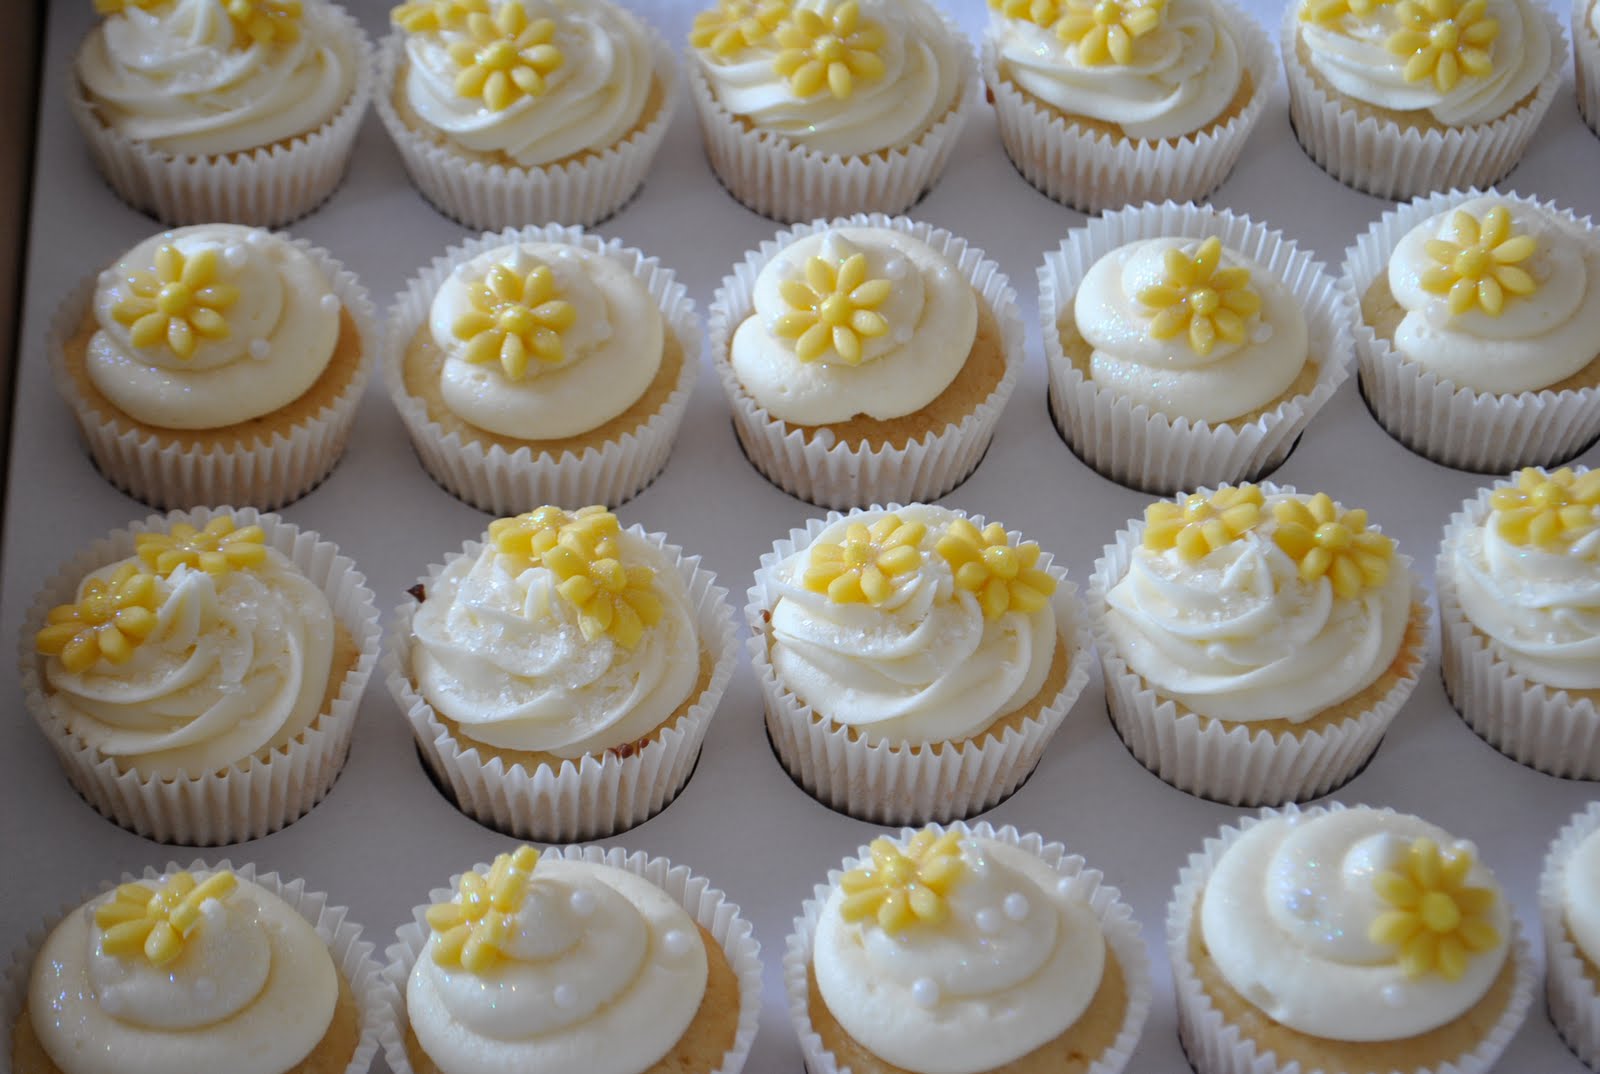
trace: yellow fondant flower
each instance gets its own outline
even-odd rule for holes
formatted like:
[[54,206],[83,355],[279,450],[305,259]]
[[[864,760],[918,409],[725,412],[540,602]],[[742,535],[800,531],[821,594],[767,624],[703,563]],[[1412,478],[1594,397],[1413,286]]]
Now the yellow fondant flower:
[[139,560],[163,577],[168,577],[182,565],[216,576],[222,576],[232,571],[259,566],[267,561],[264,530],[257,524],[236,529],[235,519],[224,515],[211,519],[202,530],[183,522],[175,523],[168,533],[140,533],[134,539]]
[[522,379],[531,360],[550,367],[562,364],[567,358],[562,336],[577,320],[576,309],[564,299],[550,267],[540,264],[522,276],[506,264],[493,266],[483,280],[466,288],[473,308],[460,316],[452,327],[453,335],[466,343],[461,357],[471,363],[498,362],[507,377],[515,381]]
[[238,288],[219,281],[221,258],[217,248],[206,248],[186,257],[175,245],[165,244],[157,249],[152,270],[135,271],[126,278],[133,295],[119,301],[110,311],[117,322],[129,326],[132,342],[139,347],[167,346],[178,359],[191,359],[201,339],[227,339],[232,331],[223,313],[239,299]]
[[109,580],[88,579],[77,602],[53,607],[47,615],[46,624],[35,637],[36,650],[45,656],[58,656],[68,671],[77,674],[89,670],[101,657],[114,664],[125,663],[157,626],[157,589],[155,577],[128,562],[117,569]]
[[1426,241],[1425,252],[1436,264],[1422,273],[1421,286],[1432,294],[1446,295],[1451,314],[1464,314],[1476,306],[1492,317],[1501,316],[1508,294],[1513,298],[1531,295],[1539,285],[1521,264],[1537,251],[1537,242],[1531,235],[1514,232],[1511,214],[1504,206],[1495,206],[1480,219],[1463,210],[1454,211],[1439,238]]
[[1371,15],[1379,9],[1391,3],[1395,0],[1309,0],[1301,7],[1299,15],[1301,21],[1327,23],[1335,22],[1348,15],[1364,18]]
[[1181,503],[1162,501],[1149,505],[1145,512],[1146,525],[1142,543],[1145,548],[1159,553],[1175,548],[1183,560],[1192,563],[1197,562],[1213,551],[1233,542],[1252,530],[1263,520],[1264,497],[1260,488],[1252,483],[1239,486],[1220,488],[1208,497],[1197,494],[1186,495]]
[[393,24],[410,33],[436,32],[442,30],[456,30],[465,27],[468,17],[473,14],[489,14],[488,0],[411,0],[392,9],[390,18]]
[[1439,91],[1450,92],[1463,75],[1486,77],[1494,71],[1490,48],[1499,33],[1499,22],[1487,15],[1487,0],[1398,0],[1396,15],[1401,27],[1388,38],[1386,47],[1390,53],[1406,60],[1402,75],[1409,83],[1431,78]]
[[967,869],[960,855],[960,835],[953,831],[937,837],[930,829],[917,832],[903,849],[884,836],[870,844],[871,863],[846,872],[839,882],[845,896],[840,907],[841,917],[849,923],[873,919],[885,931],[896,932],[917,924],[937,925],[948,918],[947,895],[965,875]]
[[695,17],[689,38],[691,46],[722,58],[730,58],[769,40],[779,24],[791,11],[791,0],[720,0],[715,7],[701,12]]
[[276,43],[293,43],[300,38],[300,22],[303,12],[302,0],[225,0],[224,6],[237,31],[252,43],[266,46]]
[[590,640],[607,635],[625,648],[633,648],[639,643],[645,629],[658,624],[664,607],[655,589],[655,573],[648,565],[626,565],[616,556],[614,546],[608,550],[587,540],[584,533],[564,526],[558,535],[557,544],[543,554],[542,564],[557,577],[556,592],[575,609],[583,636]]
[[890,330],[887,320],[877,311],[893,290],[889,279],[869,278],[866,255],[857,251],[835,266],[825,256],[813,256],[805,265],[805,279],[786,279],[780,286],[780,294],[790,311],[779,316],[773,330],[782,338],[795,340],[795,356],[805,363],[818,360],[831,354],[846,365],[859,365],[863,358],[864,341],[882,336]]
[[530,19],[520,0],[507,0],[491,15],[481,12],[468,13],[464,27],[469,40],[455,42],[448,47],[451,58],[461,69],[455,81],[455,91],[464,98],[480,98],[492,111],[502,111],[524,97],[541,96],[547,89],[546,77],[564,64],[563,52],[553,43],[556,26],[551,18]]
[[1161,341],[1186,335],[1191,348],[1202,357],[1210,354],[1218,339],[1235,344],[1245,339],[1246,320],[1260,309],[1262,299],[1250,282],[1250,271],[1244,267],[1220,268],[1222,244],[1214,235],[1200,243],[1191,254],[1175,248],[1166,253],[1162,283],[1140,291],[1136,301],[1155,311],[1150,327],[1150,336]]
[[1563,468],[1547,475],[1536,469],[1526,468],[1517,474],[1515,486],[1496,489],[1491,496],[1491,524],[1496,532],[1513,545],[1563,551],[1600,529],[1600,469],[1579,475],[1570,468]]
[[1273,513],[1278,525],[1272,537],[1278,546],[1297,563],[1299,578],[1309,584],[1326,575],[1337,597],[1355,600],[1364,590],[1381,587],[1387,581],[1395,547],[1392,539],[1368,528],[1367,511],[1359,509],[1341,511],[1325,493],[1318,493],[1307,501],[1287,500],[1274,505]]
[[227,871],[217,872],[198,884],[190,872],[177,872],[156,888],[140,883],[123,884],[118,887],[112,900],[96,908],[94,915],[96,925],[104,931],[101,945],[105,953],[121,959],[143,958],[158,969],[171,964],[182,954],[185,945],[198,931],[205,918],[204,906],[209,900],[225,898],[239,886],[235,875]]
[[894,592],[894,579],[916,570],[923,562],[920,545],[926,533],[926,526],[918,522],[903,522],[896,514],[887,514],[869,526],[860,522],[850,523],[842,542],[818,542],[811,547],[808,566],[801,580],[803,587],[812,592],[823,593],[836,604],[854,603],[883,604]]
[[1067,0],[1064,12],[1055,25],[1056,36],[1066,44],[1076,44],[1080,63],[1091,66],[1109,64],[1126,65],[1132,62],[1134,42],[1160,26],[1165,14],[1166,0]]
[[883,77],[886,68],[878,53],[886,43],[886,36],[879,24],[860,16],[856,0],[846,0],[819,11],[795,8],[774,32],[780,50],[773,62],[773,71],[789,80],[790,89],[798,98],[809,98],[827,88],[837,100],[852,97],[856,80],[869,82]]
[[119,14],[131,9],[148,11],[167,2],[167,0],[93,0],[93,5],[96,13],[103,15]]
[[992,522],[980,532],[970,521],[959,519],[950,524],[935,545],[935,551],[950,564],[957,588],[975,593],[986,618],[994,621],[1011,609],[1028,615],[1045,607],[1057,586],[1056,579],[1036,567],[1042,552],[1035,542],[1024,542],[1013,548],[1009,544],[1004,526]]
[[1373,879],[1375,893],[1391,908],[1378,916],[1369,928],[1369,938],[1375,943],[1398,948],[1397,960],[1408,977],[1417,978],[1433,972],[1451,981],[1461,978],[1472,955],[1493,949],[1501,938],[1489,915],[1499,899],[1494,889],[1467,885],[1466,880],[1474,862],[1471,851],[1463,847],[1443,851],[1429,838],[1413,840],[1402,868],[1378,872]]
[[988,0],[988,7],[1008,18],[1029,22],[1043,28],[1052,28],[1061,16],[1066,5],[1065,0]]
[[502,853],[494,859],[488,877],[471,870],[462,876],[459,886],[459,900],[435,904],[426,911],[425,918],[437,937],[432,956],[437,964],[448,967],[458,966],[470,972],[481,973],[493,968],[502,958],[514,937],[513,928],[540,856],[534,847],[524,846],[511,853]]

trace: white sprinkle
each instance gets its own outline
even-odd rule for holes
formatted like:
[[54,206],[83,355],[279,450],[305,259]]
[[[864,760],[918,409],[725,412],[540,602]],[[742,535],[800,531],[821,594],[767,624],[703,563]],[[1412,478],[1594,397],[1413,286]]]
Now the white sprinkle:
[[887,279],[894,281],[902,280],[907,275],[907,264],[904,258],[898,257],[891,257],[885,264],[884,272]]
[[581,917],[587,917],[593,913],[596,907],[596,901],[594,895],[587,891],[579,890],[573,892],[569,898],[569,906],[573,913]]
[[320,305],[323,311],[329,313],[336,312],[340,307],[340,301],[336,295],[330,293],[323,296],[320,301]]
[[271,349],[267,340],[258,338],[250,342],[248,349],[251,358],[259,361],[267,359],[270,355]]
[[688,953],[691,947],[691,938],[686,932],[679,930],[670,930],[663,937],[662,943],[665,953],[672,957],[680,957]]
[[242,267],[248,262],[249,252],[243,244],[232,244],[223,249],[223,260],[231,267],[237,269]]
[[269,232],[261,229],[253,229],[248,234],[246,240],[250,244],[258,246],[262,246],[268,243],[271,237]]
[[919,978],[913,984],[911,990],[913,1001],[919,1006],[925,1009],[930,1009],[934,1007],[940,1002],[941,994],[938,984],[930,978]]
[[1251,336],[1253,342],[1260,344],[1266,342],[1272,338],[1274,330],[1271,324],[1264,322],[1256,327]]
[[992,934],[998,931],[1001,926],[1000,916],[993,908],[982,908],[974,916],[974,924],[980,933]]
[[552,997],[556,1006],[563,1009],[570,1009],[577,1004],[578,998],[575,989],[569,984],[562,983],[556,986]]
[[215,922],[221,919],[225,913],[225,908],[217,898],[212,897],[204,900],[199,908],[200,912],[208,921]]
[[1027,899],[1022,893],[1014,892],[1007,895],[1003,901],[1002,906],[1005,915],[1012,920],[1020,922],[1026,919],[1031,909]]
[[1406,993],[1404,988],[1396,984],[1388,984],[1382,989],[1380,994],[1385,1004],[1393,1008],[1397,1008],[1403,1006],[1406,1000]]

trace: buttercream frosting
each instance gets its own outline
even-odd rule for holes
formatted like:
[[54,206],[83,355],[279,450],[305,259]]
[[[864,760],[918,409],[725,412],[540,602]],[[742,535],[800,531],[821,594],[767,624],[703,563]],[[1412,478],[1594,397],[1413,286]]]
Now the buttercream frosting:
[[1559,897],[1564,921],[1578,951],[1591,963],[1600,964],[1600,881],[1600,829],[1581,840],[1565,862]]
[[[1493,874],[1478,860],[1472,845],[1417,817],[1359,807],[1315,815],[1273,816],[1247,829],[1219,858],[1203,889],[1199,925],[1209,956],[1231,988],[1275,1022],[1311,1036],[1344,1041],[1391,1041],[1417,1036],[1448,1023],[1470,1009],[1487,993],[1509,954],[1511,916]],[[1392,940],[1406,932],[1419,952],[1422,973],[1408,972],[1405,956],[1412,948]],[[1460,948],[1459,974],[1448,975],[1438,953],[1451,945]],[[1432,859],[1433,874],[1421,875],[1411,867],[1417,857]]]

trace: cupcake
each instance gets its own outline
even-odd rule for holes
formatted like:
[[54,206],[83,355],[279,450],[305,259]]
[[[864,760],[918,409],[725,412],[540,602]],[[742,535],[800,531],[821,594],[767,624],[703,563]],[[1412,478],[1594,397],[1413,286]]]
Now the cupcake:
[[1189,859],[1168,909],[1167,936],[1183,1047],[1198,1074],[1288,1074],[1295,1071],[1486,1074],[1522,1024],[1532,998],[1534,967],[1503,890],[1471,844],[1418,817],[1362,806],[1307,809],[1268,810],[1226,828]]
[[677,96],[676,62],[663,40],[641,20],[611,0],[410,0],[393,9],[396,30],[380,48],[377,109],[418,189],[436,208],[474,230],[552,223],[593,225],[617,212],[639,189],[670,123]]
[[813,519],[763,556],[746,604],[750,653],[764,694],[768,735],[788,774],[823,805],[880,824],[920,823],[972,816],[999,803],[1026,780],[1088,679],[1086,632],[1072,586],[1038,545],[981,518],[943,507],[913,504]]
[[1225,210],[1169,203],[1111,212],[1068,234],[1058,250],[1048,254],[1040,271],[1039,319],[1048,363],[1050,408],[1058,429],[1072,451],[1102,475],[1129,487],[1162,494],[1258,477],[1282,464],[1306,426],[1349,374],[1351,307],[1323,266],[1280,233]]
[[224,221],[259,226],[281,226],[313,210],[333,192],[343,178],[372,89],[370,45],[355,20],[342,7],[320,0],[107,0],[95,6],[107,15],[90,33],[77,52],[67,103],[101,172],[122,200],[170,225]]
[[289,236],[228,224],[202,224],[152,235],[74,291],[56,312],[46,344],[58,390],[72,411],[96,467],[118,488],[158,509],[229,503],[275,509],[300,498],[327,476],[342,453],[379,339],[372,307],[357,279],[325,251]]
[[902,218],[858,216],[783,231],[747,256],[722,283],[708,315],[712,356],[732,408],[736,433],[747,456],[761,473],[784,491],[820,506],[842,508],[897,501],[938,499],[965,480],[981,461],[1024,362],[1022,326],[1008,278],[982,252],[944,230]]
[[24,619],[19,669],[25,703],[77,792],[109,820],[156,841],[200,845],[231,843],[261,837],[300,818],[327,793],[344,765],[362,691],[377,659],[377,613],[363,577],[333,544],[270,515],[220,509],[151,517],[94,544],[47,581]]
[[1593,611],[1600,603],[1600,472],[1565,468],[1553,473],[1528,468],[1469,499],[1447,525],[1436,568],[1443,646],[1441,666],[1448,694],[1470,727],[1507,756],[1542,771],[1569,778],[1600,779],[1600,628]]
[[1214,191],[1232,170],[1265,106],[1276,75],[1272,46],[1255,21],[1226,0],[1174,0],[1158,3],[1116,2],[1101,21],[1101,6],[1089,0],[1039,4],[1026,0],[988,0],[992,15],[982,48],[982,70],[997,112],[1002,143],[1017,170],[1042,193],[1087,213],[1151,201],[1198,201]]
[[689,80],[711,166],[724,187],[746,207],[782,222],[795,223],[859,212],[903,213],[937,182],[955,148],[974,103],[977,79],[968,41],[925,0],[720,0],[696,17],[690,37]]
[[1087,600],[1113,724],[1134,757],[1168,783],[1191,794],[1235,805],[1279,804],[1323,795],[1351,778],[1370,758],[1387,728],[1415,687],[1428,650],[1431,616],[1420,582],[1391,539],[1369,525],[1365,510],[1345,508],[1322,493],[1305,497],[1286,487],[1246,485],[1197,492],[1148,506],[1143,522],[1129,523],[1096,563]]
[[1014,829],[958,823],[878,837],[817,886],[789,938],[783,966],[790,1013],[810,1074],[980,1074],[991,1071],[1082,1071],[1115,1074],[1126,1067],[1152,1003],[1148,960],[1137,922],[1117,891],[1062,846]]
[[482,823],[517,835],[567,843],[605,837],[640,823],[669,804],[690,777],[711,718],[731,676],[737,650],[725,592],[694,558],[637,526],[624,530],[611,513],[594,506],[573,513],[545,506],[530,513],[493,522],[484,536],[431,568],[392,619],[384,658],[387,683],[437,781],[463,812]]
[[411,280],[389,311],[385,373],[390,393],[426,471],[449,492],[483,511],[514,515],[545,503],[618,505],[641,491],[664,468],[698,372],[702,336],[694,305],[671,271],[634,248],[571,228],[553,226],[487,234],[450,249]]
[[1600,432],[1600,232],[1588,220],[1531,198],[1472,190],[1433,195],[1387,213],[1347,251],[1344,282],[1361,304],[1356,337],[1362,391],[1377,421],[1407,448],[1434,461],[1456,468],[1503,473],[1527,465],[1553,465],[1579,454]]
[[377,1051],[385,996],[371,944],[360,940],[361,929],[323,895],[254,867],[196,862],[185,869],[171,863],[162,873],[151,869],[62,912],[47,934],[40,929],[15,953],[4,983],[3,1014],[10,1040],[8,1069],[16,1074],[170,1074],[174,1071],[226,1070],[234,1074],[365,1074]]
[[1600,135],[1600,3],[1577,0],[1572,5],[1572,29],[1574,44],[1576,83],[1580,111],[1591,129]]
[[1600,974],[1600,866],[1600,803],[1594,803],[1572,818],[1552,843],[1546,857],[1538,891],[1546,964],[1546,992],[1549,1016],[1565,1042],[1591,1070],[1600,1066],[1600,996],[1595,983]]
[[434,890],[388,950],[395,1019],[384,1035],[385,1058],[394,1074],[452,1074],[475,1069],[538,1071],[543,1074],[739,1074],[754,1042],[761,999],[759,947],[737,906],[683,866],[619,849],[566,847],[539,851],[525,845],[452,879],[450,887]]

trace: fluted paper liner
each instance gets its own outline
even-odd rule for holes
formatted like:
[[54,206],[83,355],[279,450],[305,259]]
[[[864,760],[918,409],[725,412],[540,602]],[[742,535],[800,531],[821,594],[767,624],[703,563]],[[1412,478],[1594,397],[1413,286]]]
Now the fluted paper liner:
[[721,183],[736,200],[755,212],[782,223],[797,223],[858,213],[904,213],[937,183],[953,154],[968,119],[977,109],[978,79],[970,45],[955,23],[941,13],[946,31],[953,39],[962,69],[959,87],[950,110],[909,146],[848,157],[820,153],[793,142],[778,133],[755,128],[730,112],[715,96],[693,47],[688,50],[686,65],[691,97],[698,113],[708,160]]
[[341,392],[313,416],[268,437],[254,436],[246,443],[191,450],[166,437],[146,433],[130,425],[120,413],[102,411],[81,394],[64,367],[65,344],[92,314],[93,296],[103,271],[82,280],[55,312],[47,330],[46,349],[57,391],[70,408],[96,468],[116,487],[153,508],[176,509],[225,504],[249,505],[265,510],[277,510],[311,491],[332,471],[342,455],[366,384],[377,361],[382,339],[371,299],[356,277],[325,250],[300,239],[276,235],[312,259],[355,324],[361,350],[360,365]]
[[[954,830],[962,835],[1005,843],[1035,855],[1072,882],[1070,896],[1090,906],[1126,979],[1128,1002],[1121,1026],[1114,1043],[1084,1069],[1084,1074],[1117,1074],[1127,1066],[1151,1009],[1153,993],[1149,960],[1138,922],[1117,888],[1105,884],[1102,872],[1089,868],[1081,856],[1069,855],[1062,843],[1046,843],[1039,834],[1021,833],[1010,824],[997,830],[985,821],[970,825],[958,821],[930,827],[939,835]],[[815,886],[813,896],[805,901],[787,941],[782,967],[790,1018],[798,1035],[807,1074],[848,1074],[814,1029],[809,1012],[808,977],[818,919],[831,891],[840,883],[843,873],[871,860],[870,847],[863,846],[839,868],[829,870],[827,883]],[[917,830],[905,827],[895,837],[907,841]]]
[[[1037,715],[997,735],[984,732],[969,740],[918,745],[872,744],[798,698],[780,679],[770,659],[767,618],[778,597],[775,573],[781,564],[809,546],[829,526],[862,513],[865,509],[810,520],[762,556],[744,612],[752,637],[746,642],[764,698],[767,732],[781,763],[795,781],[821,803],[854,817],[880,824],[946,822],[979,814],[1011,795],[1031,773],[1089,679],[1088,633],[1075,588],[1047,551],[1037,564],[1058,582],[1052,601],[1069,662],[1067,682]],[[987,524],[982,516],[955,511],[981,529]],[[1014,547],[1023,539],[1017,531],[1007,531],[1008,543]],[[898,511],[898,505],[869,510]]]
[[401,119],[392,100],[406,36],[398,30],[385,37],[378,48],[375,108],[397,149],[413,184],[428,201],[445,214],[472,230],[492,230],[554,223],[593,226],[618,212],[638,191],[663,140],[677,106],[678,90],[676,61],[670,48],[653,28],[646,26],[653,58],[653,76],[664,94],[656,114],[617,144],[563,163],[531,167],[484,163],[451,150]]
[[[47,582],[30,607],[20,630],[19,675],[26,708],[49,742],[74,789],[104,817],[127,829],[156,842],[206,846],[243,842],[274,832],[305,815],[329,791],[345,764],[362,694],[378,658],[378,613],[363,575],[335,544],[272,515],[245,508],[220,507],[153,516],[112,533],[73,558]],[[142,776],[131,767],[121,770],[116,762],[70,732],[64,719],[49,710],[42,669],[45,658],[35,652],[34,640],[52,606],[73,602],[78,584],[92,571],[135,555],[135,535],[146,532],[167,533],[175,523],[186,522],[201,530],[214,517],[231,515],[239,527],[261,525],[267,546],[278,551],[325,594],[336,618],[350,634],[359,652],[331,705],[307,729],[263,760],[255,755],[200,776],[169,779]]]
[[1493,185],[1514,169],[1548,110],[1559,87],[1566,53],[1565,36],[1553,13],[1541,2],[1528,5],[1549,25],[1552,53],[1547,71],[1529,100],[1491,122],[1457,128],[1420,130],[1370,116],[1364,118],[1319,87],[1296,53],[1299,3],[1287,3],[1285,7],[1280,44],[1289,88],[1291,126],[1309,157],[1335,179],[1358,190],[1392,200],[1410,199],[1437,190]]
[[[514,837],[558,844],[609,837],[641,823],[669,805],[689,780],[706,733],[733,672],[738,649],[726,590],[715,585],[715,576],[659,534],[648,534],[636,524],[627,530],[656,547],[686,583],[701,648],[715,659],[710,682],[681,717],[658,731],[643,748],[627,754],[611,749],[562,762],[558,770],[542,764],[532,773],[520,764],[507,767],[499,757],[484,758],[475,744],[454,737],[418,689],[412,669],[412,621],[417,602],[408,600],[397,608],[391,620],[382,665],[387,686],[414,733],[422,759],[463,814]],[[421,580],[425,594],[432,594],[437,577],[458,558],[476,559],[484,545],[471,540],[440,564],[432,564]]]
[[[633,497],[653,480],[665,466],[699,372],[702,335],[694,304],[672,270],[636,249],[573,227],[555,225],[490,232],[451,248],[412,278],[388,312],[384,365],[386,385],[426,472],[452,495],[481,510],[501,516],[515,515],[549,503],[574,508],[598,503],[613,507]],[[491,249],[522,243],[558,243],[598,254],[629,269],[648,291],[683,352],[682,368],[672,392],[659,409],[638,427],[598,447],[588,447],[579,453],[522,446],[509,453],[500,445],[468,442],[431,420],[422,401],[406,392],[403,375],[406,348],[415,333],[426,325],[432,300],[456,267]]]
[[1140,140],[1089,130],[1033,99],[1000,73],[998,47],[992,26],[981,46],[981,71],[992,96],[1002,142],[1017,171],[1042,194],[1084,213],[1094,213],[1147,202],[1201,200],[1217,189],[1233,170],[1272,93],[1277,78],[1277,58],[1270,40],[1254,19],[1224,0],[1215,0],[1219,18],[1237,34],[1243,70],[1249,72],[1254,93],[1239,114],[1212,128],[1174,139]]
[[[1273,735],[1245,724],[1203,719],[1191,711],[1178,715],[1176,702],[1159,694],[1121,657],[1107,623],[1107,594],[1126,574],[1146,528],[1142,519],[1130,522],[1096,561],[1086,600],[1094,643],[1101,660],[1108,712],[1121,739],[1136,759],[1165,782],[1199,797],[1237,806],[1277,805],[1322,796],[1346,782],[1366,763],[1419,680],[1432,635],[1432,616],[1421,580],[1412,570],[1410,627],[1420,636],[1407,670],[1371,709],[1328,727],[1299,734]],[[1296,490],[1267,483],[1260,484],[1265,495],[1293,494]],[[1410,557],[1396,554],[1396,564],[1411,571]],[[1201,487],[1201,496],[1214,490]]]
[[[1323,265],[1280,232],[1229,210],[1168,202],[1114,211],[1069,232],[1058,249],[1047,254],[1039,272],[1039,321],[1047,358],[1050,406],[1056,427],[1076,455],[1104,477],[1134,489],[1161,494],[1255,478],[1276,468],[1286,459],[1301,433],[1349,375],[1356,310]],[[1070,311],[1081,282],[1094,263],[1117,248],[1132,242],[1167,236],[1194,238],[1218,237],[1226,247],[1259,263],[1289,288],[1307,318],[1309,357],[1320,364],[1312,391],[1286,400],[1253,421],[1240,427],[1170,417],[1117,392],[1098,386],[1071,363],[1062,344],[1059,323]]]
[[1591,1069],[1600,1069],[1600,998],[1585,972],[1583,960],[1566,928],[1563,891],[1569,859],[1581,843],[1600,826],[1600,801],[1573,816],[1552,842],[1545,859],[1538,890],[1539,909],[1545,948],[1547,1009],[1551,1020],[1569,1048]]
[[1475,498],[1467,500],[1446,526],[1435,572],[1442,629],[1441,667],[1448,696],[1470,728],[1506,756],[1535,769],[1565,778],[1600,779],[1600,713],[1591,699],[1574,697],[1563,690],[1545,686],[1514,670],[1497,644],[1474,629],[1462,606],[1453,565],[1455,551],[1486,519],[1493,489],[1515,484],[1509,480],[1481,490]]
[[[707,330],[713,361],[732,409],[735,430],[748,458],[768,480],[790,494],[822,507],[847,508],[887,502],[933,502],[968,479],[986,453],[1003,409],[1014,390],[1024,362],[1024,332],[1014,290],[1000,267],[975,246],[943,229],[901,217],[859,214],[845,218],[799,225],[764,242],[725,277],[709,309]],[[913,236],[947,257],[996,316],[1001,332],[1006,371],[992,393],[960,421],[897,448],[889,444],[840,443],[822,434],[807,441],[806,428],[777,419],[761,407],[737,379],[730,357],[730,342],[739,325],[753,313],[753,291],[758,274],[788,246],[807,235],[840,227],[880,227]]]
[[1574,0],[1572,7],[1572,31],[1574,47],[1576,87],[1579,109],[1585,121],[1596,134],[1600,136],[1600,38],[1586,20],[1594,4],[1580,0]]
[[171,226],[225,221],[261,227],[280,227],[313,211],[333,193],[343,179],[373,90],[373,47],[355,19],[341,7],[331,4],[307,6],[308,34],[329,33],[342,39],[357,69],[354,89],[339,110],[316,130],[264,148],[212,156],[174,156],[118,132],[98,119],[74,72],[69,73],[68,106],[103,177],[121,200]]
[[[1202,851],[1189,855],[1167,909],[1166,934],[1169,960],[1173,970],[1180,1041],[1191,1064],[1198,1074],[1299,1074],[1303,1066],[1292,1057],[1281,1058],[1271,1051],[1263,1052],[1235,1026],[1225,1021],[1203,988],[1188,957],[1188,945],[1196,904],[1217,862],[1240,837],[1258,823],[1280,817],[1313,817],[1347,808],[1338,802],[1303,809],[1290,805],[1240,818],[1237,827],[1223,827],[1218,836],[1206,839]],[[1535,983],[1531,949],[1514,914],[1508,958],[1513,959],[1516,977],[1505,1011],[1477,1046],[1465,1054],[1432,1068],[1418,1068],[1394,1074],[1486,1074],[1508,1045],[1527,1016]]]
[[[1399,354],[1391,341],[1379,338],[1361,317],[1357,308],[1355,338],[1361,388],[1371,411],[1388,433],[1410,450],[1443,465],[1477,472],[1504,473],[1526,466],[1554,465],[1578,454],[1600,434],[1600,388],[1492,394],[1458,386]],[[1557,208],[1554,203],[1512,193],[1466,189],[1433,194],[1388,211],[1347,250],[1341,284],[1356,302],[1387,268],[1398,242],[1415,226],[1458,205],[1486,194],[1542,209],[1573,229],[1587,231],[1590,242],[1600,242],[1591,220]]]
[[[673,866],[668,859],[622,848],[564,846],[547,848],[541,853],[563,860],[615,867],[650,881],[679,903],[721,947],[738,981],[739,1009],[735,1040],[711,1074],[739,1074],[748,1058],[758,1028],[762,998],[760,948],[750,924],[725,894],[682,865]],[[452,875],[449,886],[429,891],[429,903],[413,908],[412,920],[398,929],[395,943],[388,947],[383,975],[387,984],[389,1012],[381,1028],[380,1040],[391,1074],[414,1074],[404,1042],[406,981],[417,958],[421,955],[431,931],[424,917],[431,904],[447,901],[454,896],[461,874]]]
[[[117,884],[158,881],[180,871],[232,871],[242,880],[251,882],[282,899],[310,924],[327,945],[335,966],[355,996],[361,1017],[361,1035],[343,1074],[366,1074],[378,1052],[381,1032],[391,1011],[382,965],[374,960],[374,944],[361,939],[362,927],[349,919],[347,907],[331,905],[327,894],[309,891],[302,879],[285,880],[276,872],[258,873],[254,863],[233,864],[228,858],[211,864],[198,858],[185,866],[173,861],[160,870],[147,866],[142,874],[124,873]],[[0,990],[0,1032],[6,1041],[0,1055],[0,1070],[11,1072],[12,1031],[28,997],[28,985],[35,957],[57,924],[92,899],[111,891],[117,885],[106,883],[84,893],[74,902],[62,904],[49,920],[30,931],[12,953]]]

